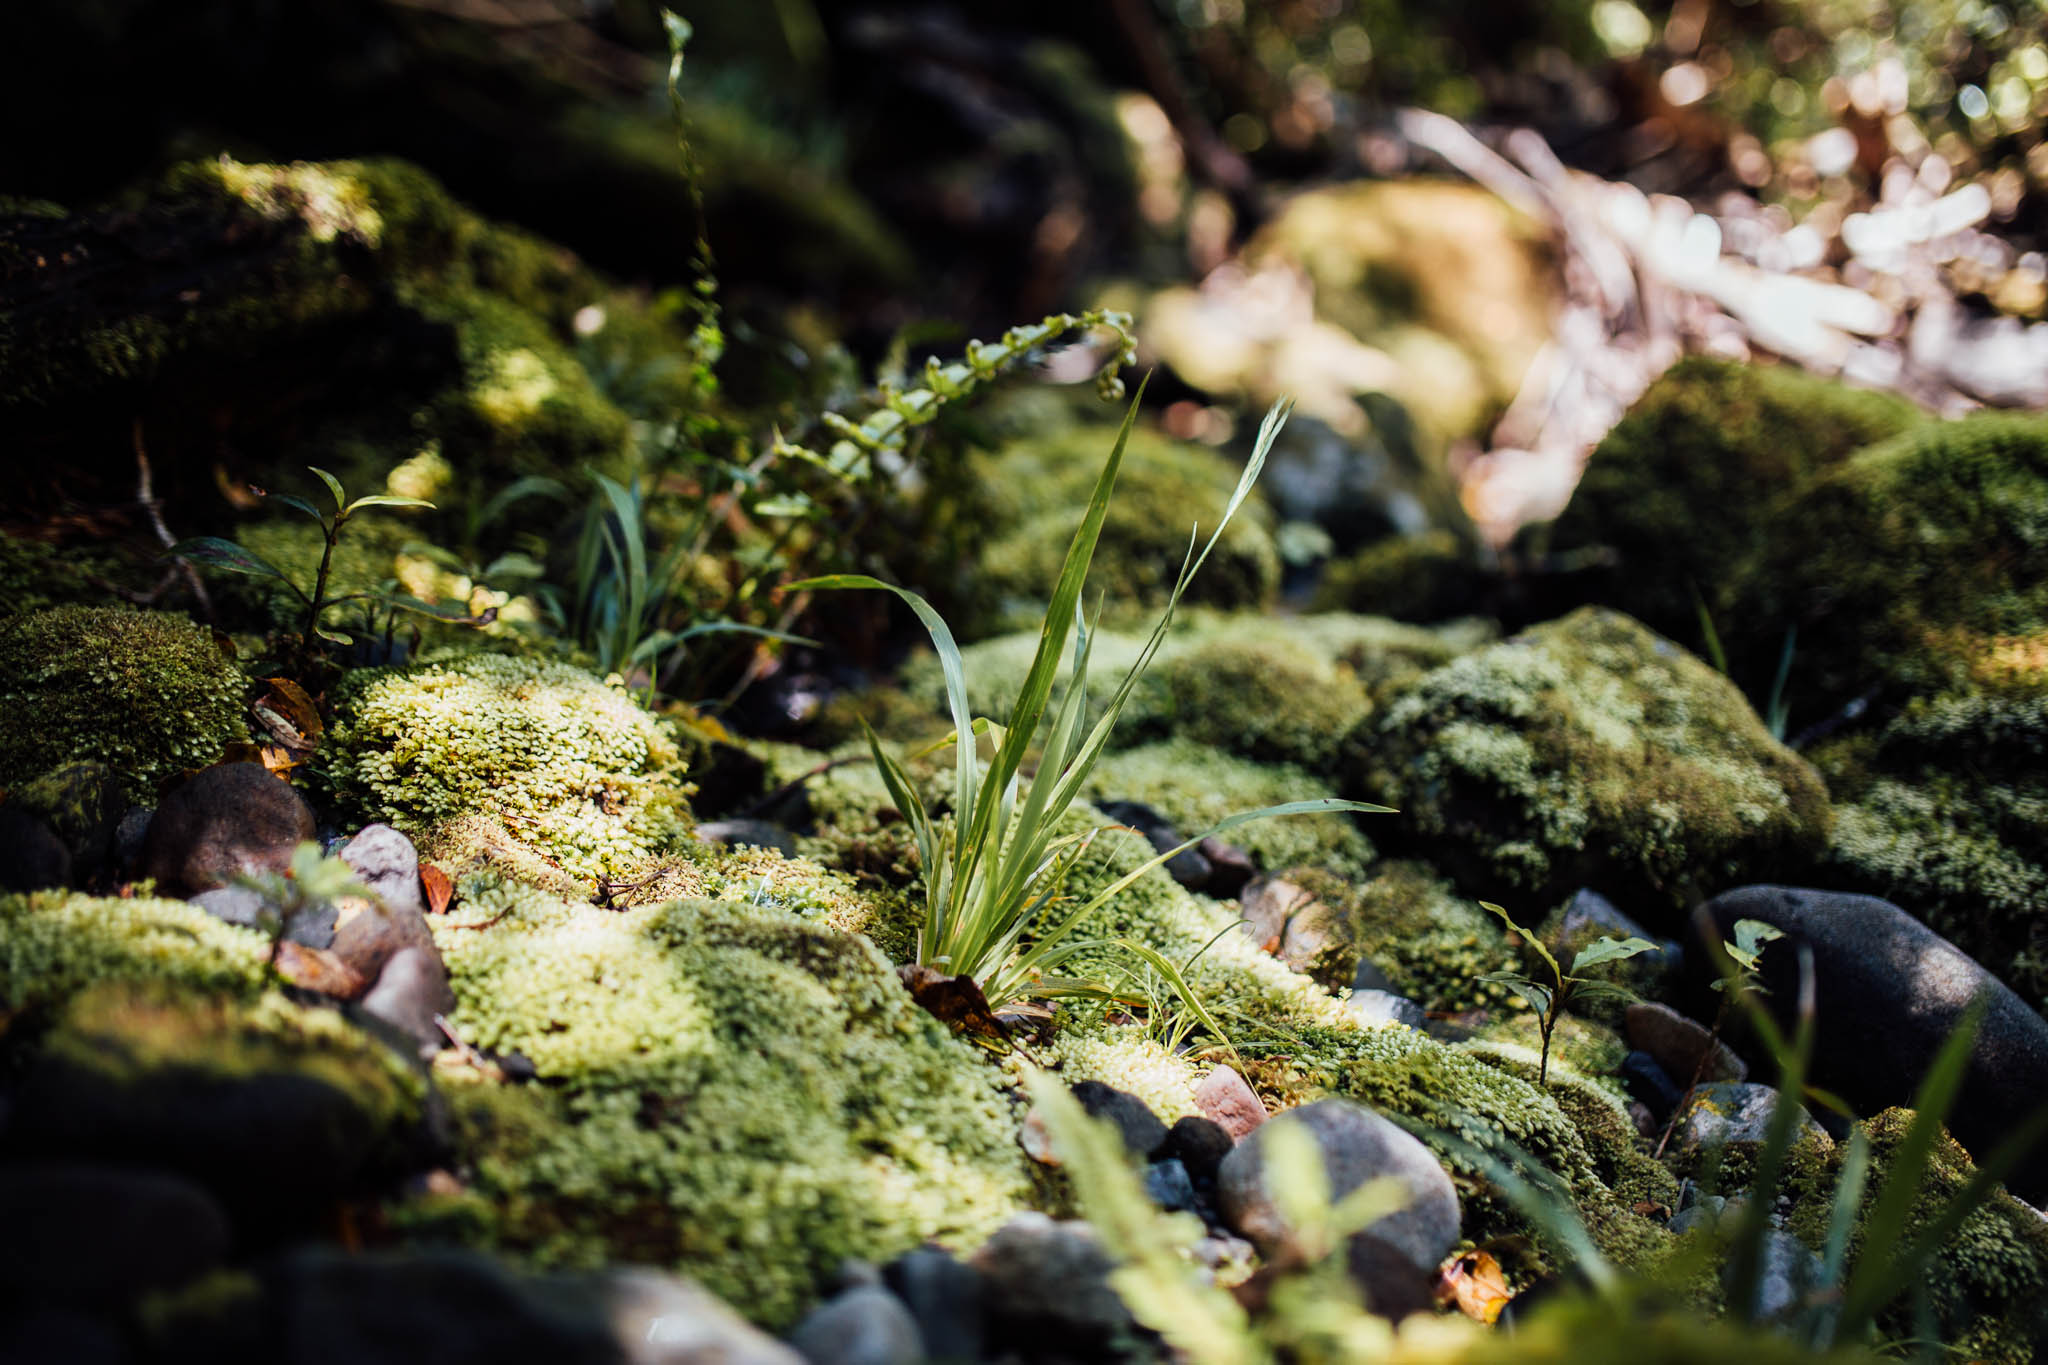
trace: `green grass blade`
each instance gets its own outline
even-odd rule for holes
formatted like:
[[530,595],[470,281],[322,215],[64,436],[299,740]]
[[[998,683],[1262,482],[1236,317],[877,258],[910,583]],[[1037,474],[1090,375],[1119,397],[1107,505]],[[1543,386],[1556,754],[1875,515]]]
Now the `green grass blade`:
[[[1870,1147],[1866,1131],[1858,1127],[1853,1132],[1837,1181],[1823,1253],[1818,1288],[1824,1292],[1838,1291],[1868,1175]],[[1808,1345],[1823,1351],[1833,1344],[1839,1319],[1840,1302],[1822,1302],[1815,1312]]]
[[1805,1074],[1813,1046],[1815,1014],[1811,1006],[1811,952],[1801,948],[1801,1012],[1788,1064],[1779,1078],[1777,1096],[1756,1159],[1750,1198],[1744,1201],[1732,1243],[1726,1280],[1731,1310],[1741,1322],[1757,1320],[1757,1295],[1763,1272],[1771,1201],[1787,1156],[1798,1135]]

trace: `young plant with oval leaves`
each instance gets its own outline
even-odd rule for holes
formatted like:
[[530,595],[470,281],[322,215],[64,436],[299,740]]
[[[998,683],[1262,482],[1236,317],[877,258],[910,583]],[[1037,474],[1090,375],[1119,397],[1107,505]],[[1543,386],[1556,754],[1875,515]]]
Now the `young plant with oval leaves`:
[[1579,951],[1567,972],[1535,933],[1516,923],[1502,906],[1483,901],[1478,904],[1497,917],[1536,952],[1549,970],[1549,981],[1542,981],[1520,973],[1503,971],[1484,974],[1477,980],[1504,985],[1528,1002],[1536,1012],[1541,1038],[1539,1084],[1547,1084],[1547,1067],[1553,1034],[1569,1003],[1599,995],[1631,996],[1630,992],[1616,984],[1583,976],[1583,972],[1596,966],[1629,958],[1658,947],[1654,942],[1633,935],[1621,940],[1605,935]]

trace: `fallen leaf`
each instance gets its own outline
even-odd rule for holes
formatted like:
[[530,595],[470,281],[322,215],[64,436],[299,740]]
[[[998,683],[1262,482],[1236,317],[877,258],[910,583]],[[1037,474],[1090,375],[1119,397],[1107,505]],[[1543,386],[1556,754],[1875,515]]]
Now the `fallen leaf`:
[[1491,1325],[1497,1320],[1502,1310],[1513,1297],[1499,1262],[1486,1251],[1474,1250],[1451,1258],[1441,1269],[1436,1292],[1437,1301],[1441,1304],[1455,1303],[1459,1310],[1475,1320]]
[[445,913],[454,896],[454,884],[447,873],[435,865],[422,862],[419,868],[420,875],[427,902],[428,913],[437,915]]
[[907,964],[898,968],[899,977],[918,1005],[960,1033],[986,1044],[1009,1049],[1009,1035],[1002,1022],[990,1008],[982,991],[969,975],[949,976],[931,967],[920,964]]
[[289,940],[279,943],[276,964],[279,974],[294,985],[346,1000],[356,999],[368,990],[370,983],[361,973],[330,951],[308,946]]
[[316,704],[300,685],[288,678],[271,677],[264,680],[266,689],[251,705],[252,716],[261,730],[269,734],[274,742],[289,749],[309,753],[317,747],[324,730],[324,724]]

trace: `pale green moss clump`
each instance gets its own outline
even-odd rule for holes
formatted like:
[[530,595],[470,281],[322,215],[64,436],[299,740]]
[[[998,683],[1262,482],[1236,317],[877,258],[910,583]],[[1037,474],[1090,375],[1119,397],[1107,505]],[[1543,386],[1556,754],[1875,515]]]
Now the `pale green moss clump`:
[[1771,738],[1735,687],[1698,660],[1619,613],[1589,608],[1448,664],[1420,679],[1374,720],[1358,787],[1372,798],[1400,808],[1399,830],[1473,892],[1490,900],[1549,899],[1590,884],[1634,905],[1683,907],[1689,896],[1806,867],[1823,842],[1829,822],[1828,796],[1812,767]]
[[[1169,1124],[1182,1117],[1201,1113],[1194,1101],[1194,1091],[1203,1078],[1203,1070],[1140,1027],[1106,1023],[1099,1015],[1063,1014],[1061,1030],[1053,1042],[1036,1055],[1069,1085],[1095,1080],[1139,1097],[1161,1120]],[[1171,1010],[1176,1004],[1168,994],[1159,1002]]]
[[1028,1199],[1029,1182],[999,1070],[912,1002],[882,955],[857,935],[734,902],[693,901],[615,911],[564,903],[527,888],[468,886],[458,912],[434,926],[460,1003],[455,1027],[478,1046],[526,1055],[549,1085],[514,1089],[482,1084],[450,1091],[477,1192],[497,1210],[480,1234],[547,1264],[591,1265],[624,1259],[653,1260],[695,1277],[761,1322],[785,1324],[817,1296],[845,1259],[884,1260],[929,1238],[969,1246]]
[[[1229,815],[1269,805],[1336,796],[1334,788],[1305,769],[1285,764],[1261,764],[1191,740],[1178,739],[1105,755],[1083,786],[1083,795],[1093,801],[1118,800],[1145,803],[1170,821],[1184,838],[1192,838]],[[1349,877],[1360,876],[1373,858],[1373,848],[1347,814],[1284,817],[1254,822],[1228,831],[1222,838],[1248,851],[1264,870],[1276,872],[1307,866]]]
[[196,906],[180,900],[103,898],[68,892],[41,892],[23,896],[0,896],[0,1014],[53,1007],[92,984],[107,980],[162,981],[214,995],[251,999],[263,986],[268,943],[261,933],[228,924]]
[[412,832],[461,816],[487,814],[503,822],[515,838],[574,877],[589,880],[634,869],[684,836],[688,817],[681,751],[669,725],[639,708],[625,692],[563,662],[490,654],[450,654],[402,668],[352,674],[339,691],[336,723],[329,732],[329,780],[339,795],[368,815]]
[[208,632],[180,614],[104,607],[66,606],[0,620],[0,784],[14,785],[67,762],[98,759],[116,770],[130,799],[153,799],[156,785],[180,772],[216,761],[229,741],[247,736],[243,715],[245,680]]

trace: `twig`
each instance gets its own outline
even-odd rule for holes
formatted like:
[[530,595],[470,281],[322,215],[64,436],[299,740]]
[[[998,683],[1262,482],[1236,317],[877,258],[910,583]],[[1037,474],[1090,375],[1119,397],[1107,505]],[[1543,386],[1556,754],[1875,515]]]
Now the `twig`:
[[848,755],[823,762],[763,796],[756,801],[735,814],[732,818],[745,819],[752,818],[803,787],[809,781],[838,767],[857,762],[870,761],[868,755]]
[[[153,492],[152,469],[143,438],[143,420],[138,414],[131,422],[131,438],[139,475],[137,502],[147,513],[162,545],[168,550],[178,543],[168,528],[161,515],[161,504]],[[209,623],[215,619],[214,609],[203,583],[189,561],[179,558],[176,562]],[[159,595],[163,589],[161,584],[152,597]]]

